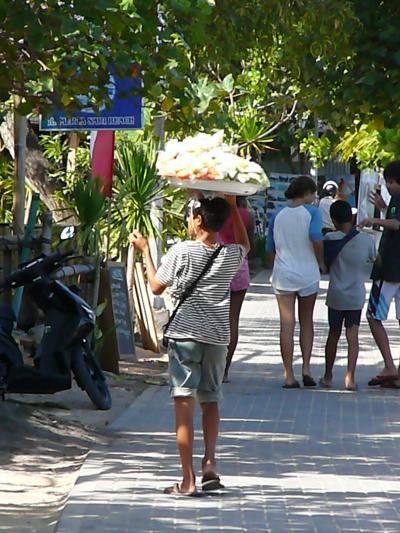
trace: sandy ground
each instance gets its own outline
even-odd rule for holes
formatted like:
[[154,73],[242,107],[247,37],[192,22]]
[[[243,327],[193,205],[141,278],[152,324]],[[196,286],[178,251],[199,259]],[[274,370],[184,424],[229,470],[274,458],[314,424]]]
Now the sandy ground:
[[165,372],[167,367],[165,357],[153,361],[154,354],[138,349],[139,363],[120,362],[120,375],[106,374],[114,405],[110,411],[99,411],[95,409],[87,396],[76,385],[72,390],[50,395],[8,395],[3,403],[0,399],[0,532],[24,533],[28,532],[49,533],[54,531],[60,513],[88,452],[95,442],[105,442],[109,437],[107,426],[118,417],[135,398],[143,392],[149,383],[167,384]]

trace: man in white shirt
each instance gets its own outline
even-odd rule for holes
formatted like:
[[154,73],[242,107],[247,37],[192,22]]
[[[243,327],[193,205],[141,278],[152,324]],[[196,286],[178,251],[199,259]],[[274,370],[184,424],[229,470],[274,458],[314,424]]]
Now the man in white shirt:
[[323,235],[331,231],[335,231],[335,227],[330,216],[330,208],[333,203],[338,192],[338,185],[334,180],[329,180],[323,185],[324,197],[320,199],[319,208],[322,224],[322,231]]

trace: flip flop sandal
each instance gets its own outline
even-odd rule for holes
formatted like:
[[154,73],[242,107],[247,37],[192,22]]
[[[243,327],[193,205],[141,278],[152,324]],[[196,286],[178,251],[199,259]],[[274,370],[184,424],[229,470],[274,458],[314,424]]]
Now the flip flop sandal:
[[376,386],[381,385],[388,382],[395,381],[399,379],[399,376],[397,375],[392,376],[388,375],[377,375],[368,382],[368,386]]
[[217,490],[225,488],[223,484],[221,484],[220,479],[218,475],[214,473],[208,473],[203,476],[201,482],[203,492],[204,491],[210,491]]
[[309,375],[307,375],[303,374],[302,377],[303,385],[306,387],[311,387],[316,386],[316,383],[314,379]]
[[166,494],[178,496],[195,497],[201,496],[197,490],[185,492],[181,490],[179,485],[180,484],[176,483],[175,484],[171,486],[164,489],[163,493]]
[[320,387],[328,389],[332,388],[332,385],[330,384],[324,383],[326,382],[322,379],[324,378],[320,378],[318,383]]
[[295,389],[300,388],[300,383],[299,385],[298,381],[296,381],[291,384],[286,384],[282,385],[282,388],[287,389]]
[[395,381],[388,381],[381,384],[381,388],[399,389],[400,389],[400,384],[398,379]]

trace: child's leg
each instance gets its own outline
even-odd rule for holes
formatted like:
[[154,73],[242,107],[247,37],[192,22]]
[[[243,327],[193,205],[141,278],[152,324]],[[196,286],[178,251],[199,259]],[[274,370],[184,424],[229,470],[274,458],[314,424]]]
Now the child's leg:
[[362,310],[350,310],[345,312],[345,320],[346,336],[348,344],[348,367],[344,382],[346,390],[355,390],[356,386],[354,376],[359,350],[359,338],[358,334]]
[[330,329],[326,343],[325,350],[325,373],[322,379],[324,385],[330,386],[332,382],[333,372],[333,368],[336,357],[337,351],[337,347],[341,334],[341,329]]
[[197,393],[202,411],[202,422],[204,445],[205,449],[202,461],[202,475],[211,473],[216,474],[216,448],[218,436],[220,419],[218,403],[221,397],[221,386],[226,362],[227,346],[223,346],[207,344],[203,344],[202,371]]
[[220,420],[218,402],[201,403],[202,413],[202,421],[204,444],[205,447],[204,456],[202,460],[202,471],[203,475],[209,472],[216,472],[216,461],[215,454],[219,428],[219,422]]
[[296,293],[290,293],[288,294],[276,294],[279,309],[280,319],[280,342],[281,354],[283,362],[285,378],[285,385],[291,385],[296,381],[294,376],[293,369],[294,332],[295,322],[295,303]]
[[174,398],[176,431],[176,440],[181,462],[183,474],[183,478],[179,488],[179,492],[191,492],[195,490],[195,478],[193,466],[193,421],[196,391],[201,378],[201,372],[202,368],[201,364],[202,352],[200,344],[191,340],[179,341],[171,339],[168,344],[169,366],[170,388],[171,394]]
[[355,371],[359,350],[359,325],[353,325],[350,327],[346,328],[346,336],[348,344],[348,363],[347,372],[345,376],[345,388],[348,390],[354,390],[356,387],[354,376],[355,376]]
[[245,290],[238,291],[231,291],[230,308],[230,344],[229,344],[225,370],[223,381],[226,382],[228,381],[228,374],[231,363],[238,341],[239,318],[242,305],[247,291]]
[[344,316],[344,312],[332,308],[328,308],[328,315],[329,331],[325,349],[325,373],[321,384],[329,386],[331,385],[333,368],[336,357],[338,341],[339,341],[341,334]]
[[179,489],[183,492],[190,492],[195,490],[195,478],[193,466],[193,420],[195,401],[194,397],[174,397],[175,407],[176,431],[176,439],[181,461],[183,475],[183,479]]
[[317,293],[315,293],[308,296],[298,296],[298,310],[300,329],[300,345],[303,359],[302,374],[304,375],[311,376],[310,366],[310,362],[312,351],[314,335],[313,322],[313,314]]

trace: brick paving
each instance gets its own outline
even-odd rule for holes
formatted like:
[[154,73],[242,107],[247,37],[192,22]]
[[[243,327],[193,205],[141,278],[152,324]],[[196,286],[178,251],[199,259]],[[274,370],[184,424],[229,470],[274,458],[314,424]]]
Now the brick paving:
[[[346,362],[346,345],[341,340],[334,381],[332,390],[314,389],[282,390],[282,370],[279,352],[279,322],[276,304],[267,280],[267,272],[261,272],[255,279],[246,299],[241,319],[241,337],[230,383],[225,385],[219,451],[219,469],[226,489],[219,494],[195,498],[174,497],[162,494],[163,488],[179,480],[179,463],[175,447],[172,408],[166,387],[150,386],[110,428],[110,441],[107,446],[95,448],[88,456],[58,524],[57,533],[110,532],[274,532],[400,532],[400,473],[399,450],[400,426],[399,391],[387,389],[371,390],[366,385],[368,379],[379,371],[381,360],[364,319],[360,337],[360,354],[357,375],[358,392],[344,392],[342,385]],[[315,378],[322,376],[324,340],[326,336],[326,309],[323,300],[327,285],[324,281],[315,314],[315,350],[312,361]],[[391,317],[388,326],[394,353],[398,355],[400,340],[397,322]],[[200,466],[202,447],[201,433],[197,429],[195,437],[196,468]],[[296,347],[296,375],[301,378],[301,358]]]

